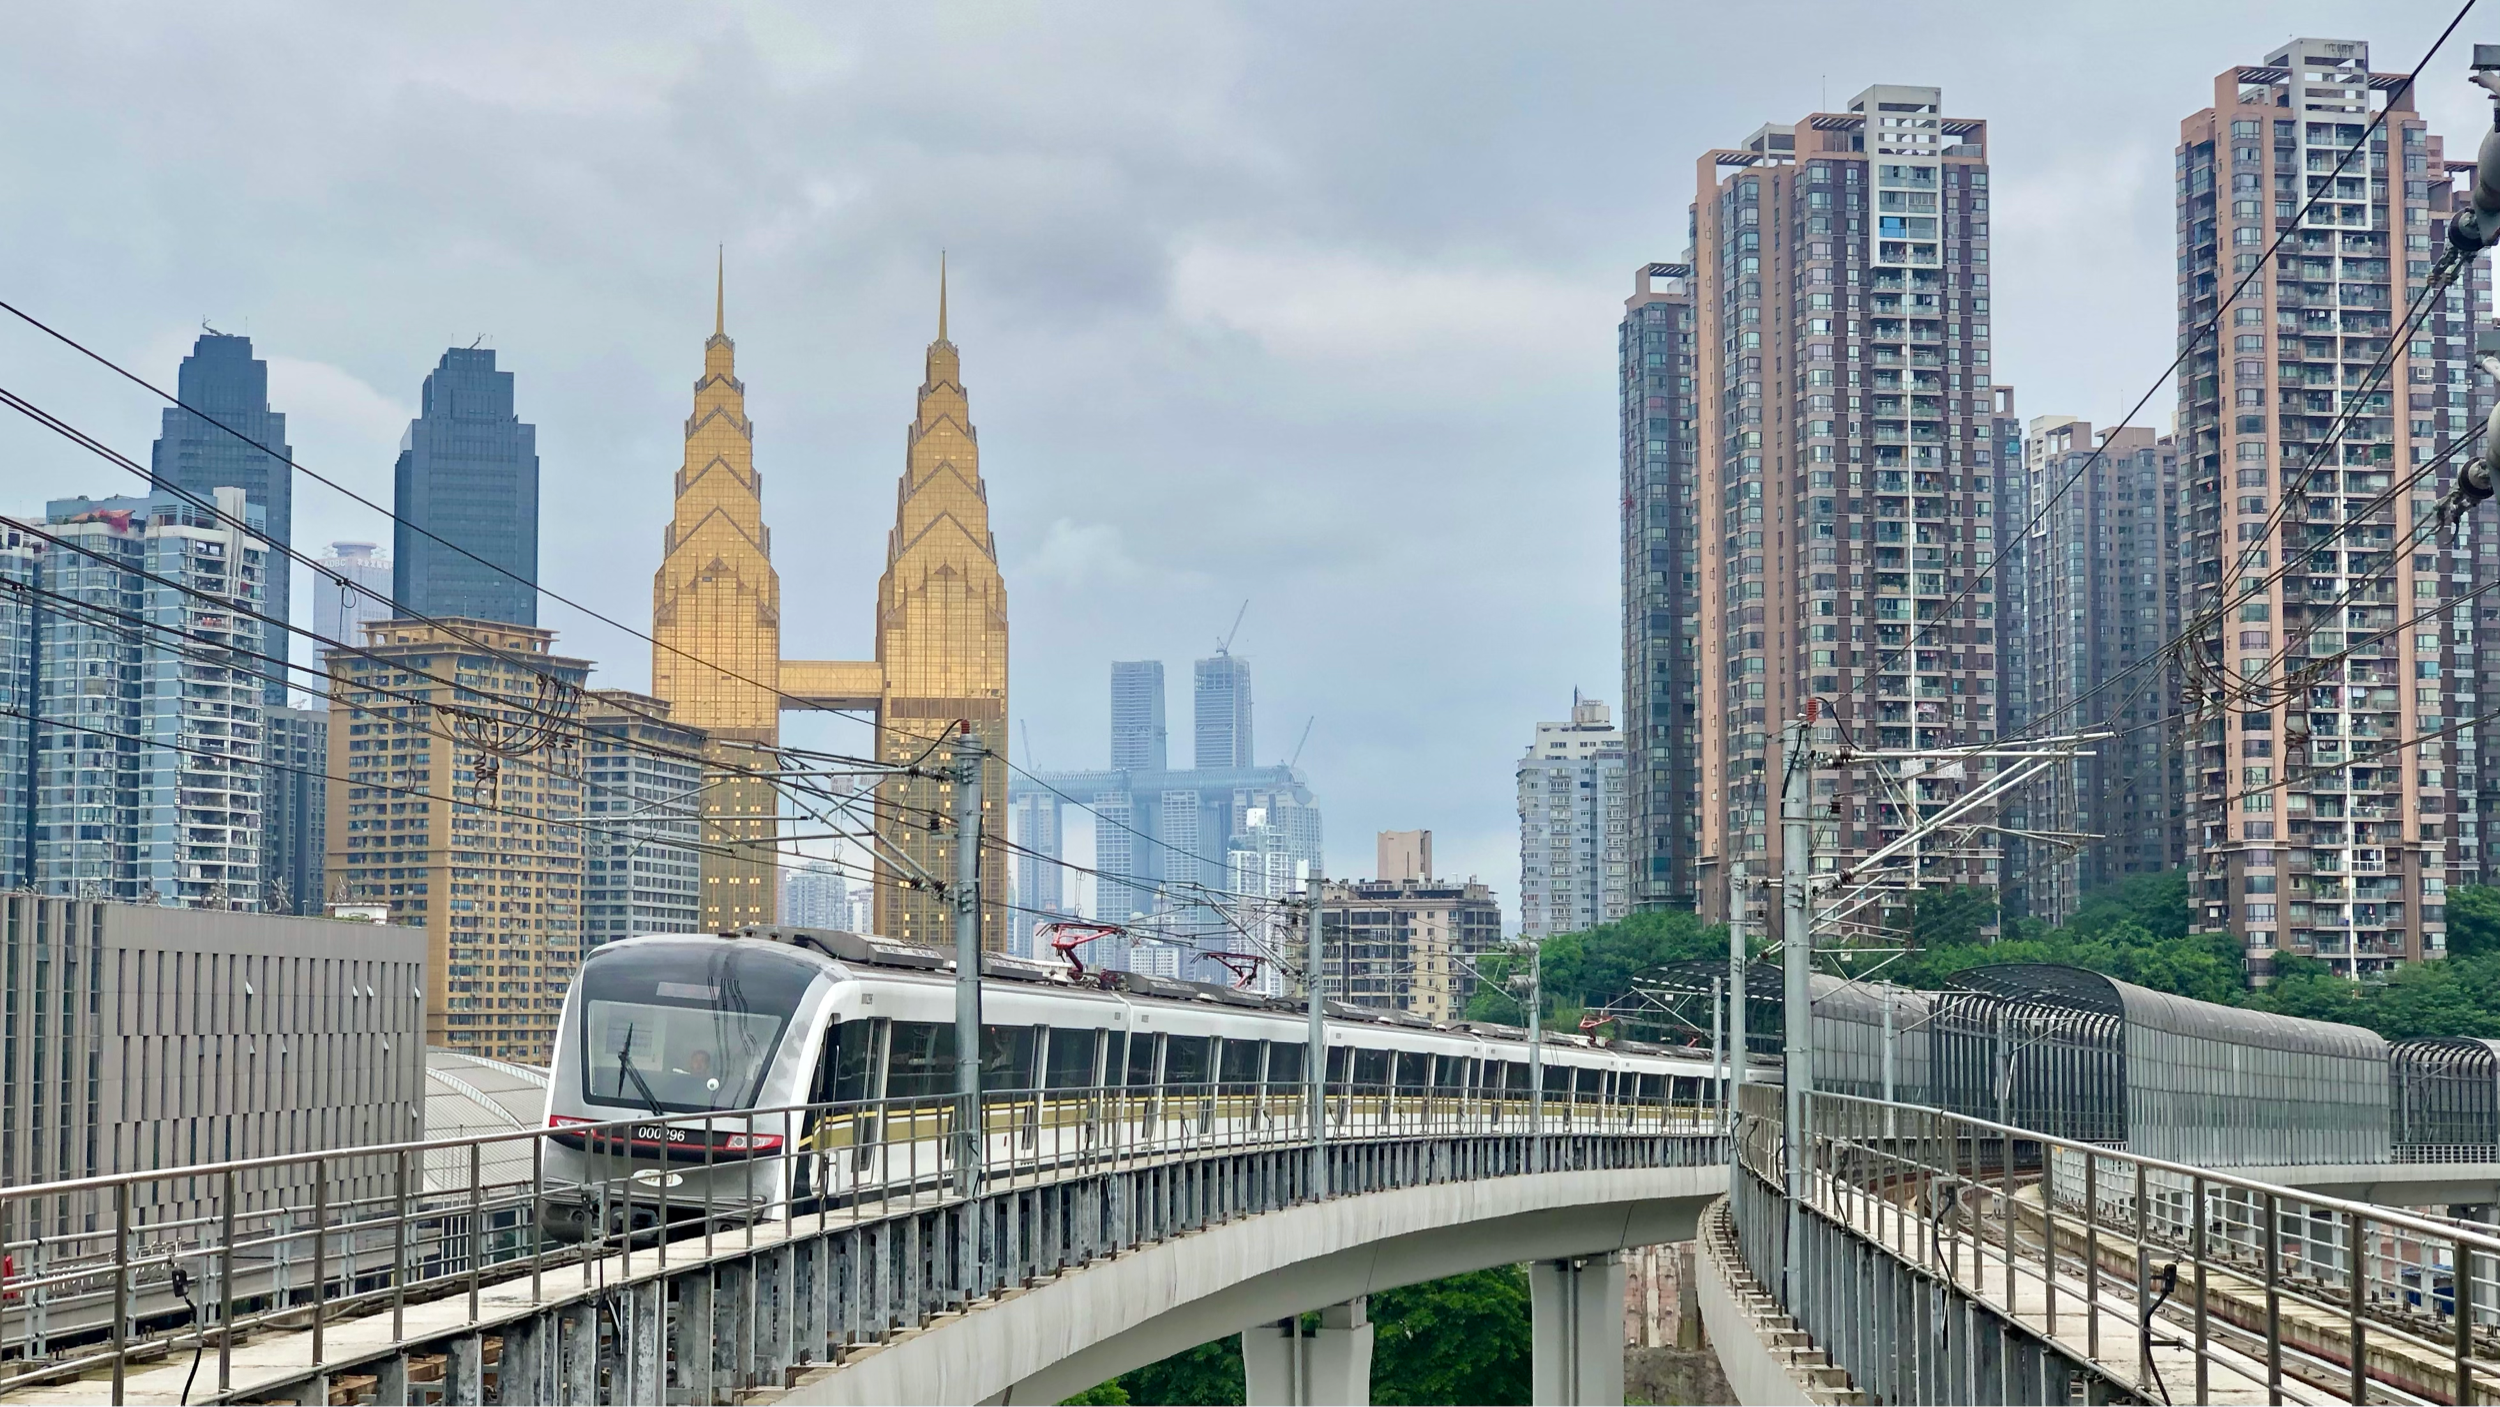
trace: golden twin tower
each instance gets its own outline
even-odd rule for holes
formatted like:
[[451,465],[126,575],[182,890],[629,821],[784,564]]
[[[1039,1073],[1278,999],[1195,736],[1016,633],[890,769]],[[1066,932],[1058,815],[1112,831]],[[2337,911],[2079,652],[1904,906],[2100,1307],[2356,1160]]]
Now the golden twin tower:
[[[928,754],[934,772],[944,772],[944,737],[963,719],[1002,758],[1007,712],[1007,611],[957,349],[948,338],[943,266],[937,337],[929,346],[875,608],[873,660],[807,661],[781,658],[781,596],[761,506],[762,486],[717,282],[715,332],[707,339],[653,598],[653,693],[671,705],[671,719],[711,731],[716,763],[702,792],[701,922],[708,932],[774,922],[778,798],[767,757],[735,744],[775,744],[781,710],[822,707],[873,713],[879,759],[904,763]],[[899,940],[945,947],[953,942],[952,904],[935,891],[909,883],[913,873],[944,877],[955,873],[954,833],[929,828],[929,816],[950,814],[952,784],[898,776],[879,783],[873,808],[880,843],[874,912],[879,932]],[[1004,945],[1003,884],[983,885],[982,937],[987,948]],[[1002,816],[1003,768],[992,767],[984,812]]]

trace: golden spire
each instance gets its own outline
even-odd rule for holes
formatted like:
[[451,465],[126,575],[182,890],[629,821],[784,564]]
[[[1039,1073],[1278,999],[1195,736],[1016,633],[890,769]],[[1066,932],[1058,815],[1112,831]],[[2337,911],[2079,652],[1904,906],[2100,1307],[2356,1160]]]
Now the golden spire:
[[[716,262],[716,331],[704,346],[703,368],[684,427],[684,456],[674,482],[674,510],[653,584],[652,694],[670,705],[670,718],[711,731],[715,745],[777,741],[780,605],[742,386],[735,376],[733,343],[725,336],[725,253]],[[772,922],[774,894],[770,845],[777,828],[778,797],[771,782],[739,775],[740,754],[716,752],[698,803],[707,853],[702,860],[699,911],[707,932]]]
[[725,336],[725,246],[716,246],[716,318],[715,337]]
[[[991,528],[977,440],[961,375],[959,350],[949,340],[946,273],[942,259],[939,337],[930,346],[897,494],[897,513],[878,594],[877,658],[882,689],[879,742],[881,758],[906,763],[925,755],[932,741],[959,720],[967,722],[993,756],[1005,757],[1008,719],[1008,603]],[[912,827],[903,819],[952,805],[949,783],[926,776],[889,777],[880,786],[880,829],[889,847],[908,855],[926,874],[952,874],[953,837]],[[943,896],[880,878],[876,901],[879,933],[907,942],[942,943],[952,933],[953,913]],[[989,901],[985,888],[981,926],[984,947],[1003,947],[1007,931],[1006,909]]]

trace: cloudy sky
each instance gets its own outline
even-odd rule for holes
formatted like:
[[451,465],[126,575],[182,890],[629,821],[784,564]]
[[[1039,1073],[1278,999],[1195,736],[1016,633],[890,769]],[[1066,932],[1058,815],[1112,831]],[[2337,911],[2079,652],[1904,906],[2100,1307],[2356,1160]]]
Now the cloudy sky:
[[[757,433],[793,657],[862,657],[943,248],[1013,617],[1013,710],[1042,769],[1105,761],[1109,660],[1169,660],[1175,741],[1185,736],[1187,670],[1250,601],[1235,649],[1255,663],[1261,758],[1282,760],[1305,729],[1335,873],[1370,874],[1375,829],[1431,827],[1445,873],[1480,875],[1516,905],[1512,764],[1539,719],[1564,716],[1573,688],[1620,697],[1613,329],[1637,263],[1682,256],[1696,153],[1888,82],[1942,85],[1949,112],[1991,121],[1999,368],[2024,411],[2116,420],[2166,361],[2173,328],[2168,171],[2178,120],[2210,100],[2212,74],[2299,33],[2369,40],[2376,69],[2410,69],[2454,9],[2438,3],[1711,5],[1310,4],[273,6],[21,6],[0,51],[0,296],[168,380],[203,318],[254,337],[301,462],[386,500],[396,442],[441,349],[483,337],[511,372],[542,451],[544,583],[642,625],[711,296],[713,246],[727,247],[729,322]],[[14,325],[0,327],[0,381],[145,461],[157,405]],[[131,487],[121,472],[18,423],[0,425],[0,507]],[[647,682],[648,645],[552,604],[541,617],[618,686]],[[297,544],[388,538],[387,523],[308,482],[297,489]],[[2461,82],[2471,22],[2427,77],[2420,105],[2467,141],[2488,117]],[[856,747],[861,725],[824,718],[794,727],[794,739]]]

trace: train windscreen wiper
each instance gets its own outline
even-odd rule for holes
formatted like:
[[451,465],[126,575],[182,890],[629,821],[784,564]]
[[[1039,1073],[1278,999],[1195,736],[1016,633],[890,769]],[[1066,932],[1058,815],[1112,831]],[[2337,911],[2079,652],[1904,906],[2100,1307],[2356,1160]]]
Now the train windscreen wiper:
[[619,1069],[635,1086],[654,1115],[664,1120],[667,1116],[655,1094],[631,1059],[630,1050],[634,1027],[629,1023],[617,1053]]

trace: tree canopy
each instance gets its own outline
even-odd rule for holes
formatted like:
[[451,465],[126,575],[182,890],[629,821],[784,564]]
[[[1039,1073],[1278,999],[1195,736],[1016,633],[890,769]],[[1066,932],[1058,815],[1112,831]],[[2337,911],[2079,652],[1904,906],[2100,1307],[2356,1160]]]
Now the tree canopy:
[[[1371,1401],[1381,1404],[1514,1404],[1528,1402],[1532,1346],[1528,1284],[1523,1267],[1503,1266],[1376,1293],[1369,1298],[1368,1317],[1374,1326]],[[1063,1401],[1073,1404],[1240,1404],[1247,1400],[1240,1336],[1236,1335],[1204,1344],[1117,1377]]]

